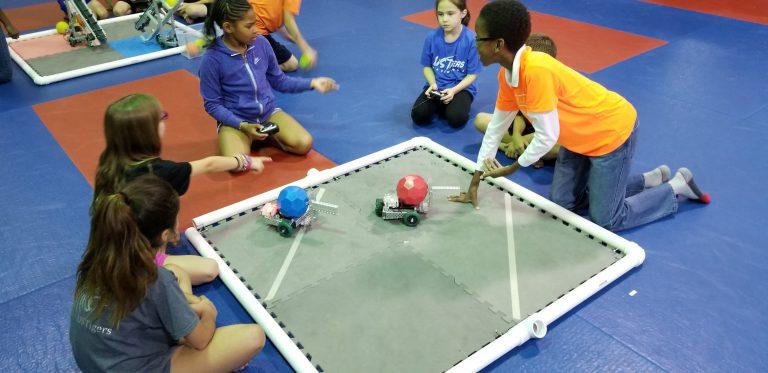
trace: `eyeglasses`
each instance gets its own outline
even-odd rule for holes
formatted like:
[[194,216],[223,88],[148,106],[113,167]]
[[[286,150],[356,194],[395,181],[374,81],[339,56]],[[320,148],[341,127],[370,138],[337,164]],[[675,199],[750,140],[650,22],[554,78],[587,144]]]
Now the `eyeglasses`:
[[167,111],[163,111],[161,117],[160,116],[160,121],[164,121],[168,119],[169,117],[169,113]]
[[475,37],[475,43],[484,41],[495,40],[499,38],[491,37]]

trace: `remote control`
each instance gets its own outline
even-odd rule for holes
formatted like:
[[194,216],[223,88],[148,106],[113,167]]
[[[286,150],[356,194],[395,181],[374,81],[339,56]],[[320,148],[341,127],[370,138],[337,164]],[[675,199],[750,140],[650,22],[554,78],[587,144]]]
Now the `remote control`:
[[433,99],[439,99],[443,97],[444,95],[444,93],[440,91],[434,90],[430,92],[429,97]]
[[278,125],[272,122],[264,122],[258,132],[262,134],[273,135],[279,132],[279,128]]

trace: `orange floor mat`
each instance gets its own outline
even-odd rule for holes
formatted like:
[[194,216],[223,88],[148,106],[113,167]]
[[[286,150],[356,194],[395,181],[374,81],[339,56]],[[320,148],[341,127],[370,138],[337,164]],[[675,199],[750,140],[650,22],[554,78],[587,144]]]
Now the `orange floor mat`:
[[32,30],[45,29],[54,29],[57,22],[62,21],[65,14],[61,11],[57,2],[53,1],[39,4],[5,9],[4,10],[9,19],[17,29],[21,33]]
[[[85,93],[34,106],[36,113],[86,179],[92,186],[99,155],[104,148],[103,129],[103,117],[106,107],[115,100],[127,95],[139,92],[152,94],[160,100],[164,108],[170,115],[163,141],[162,158],[178,161],[192,161],[217,153],[215,123],[204,110],[197,77],[185,70],[180,70]],[[223,173],[198,176],[193,179],[189,190],[181,199],[180,223],[182,227],[189,227],[193,218],[303,177],[310,168],[326,169],[336,165],[314,150],[306,156],[289,155],[274,148],[266,147],[257,153],[260,155],[272,156],[274,160],[261,175],[253,173],[234,175]]]
[[[555,41],[558,51],[558,59],[573,68],[586,73],[593,73],[663,45],[665,41],[581,22],[537,12],[530,11],[532,19],[532,31],[549,35]],[[429,9],[424,11],[402,17],[405,20],[432,28],[438,27],[434,9]],[[470,0],[467,5],[471,15],[470,27],[474,28],[474,21],[487,1],[483,0]]]

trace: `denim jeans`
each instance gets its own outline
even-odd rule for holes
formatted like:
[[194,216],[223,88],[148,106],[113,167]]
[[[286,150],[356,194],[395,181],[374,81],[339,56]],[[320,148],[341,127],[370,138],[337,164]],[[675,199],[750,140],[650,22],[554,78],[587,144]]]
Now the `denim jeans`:
[[569,210],[576,211],[588,207],[591,220],[597,224],[612,231],[627,229],[649,223],[676,212],[677,202],[673,189],[666,183],[645,190],[643,174],[629,175],[631,163],[633,157],[638,129],[637,122],[632,134],[619,148],[603,156],[593,157],[577,154],[562,146],[556,162],[551,193],[551,200]]
[[0,83],[2,83],[10,81],[12,76],[12,71],[11,60],[7,45],[3,31],[0,28]]

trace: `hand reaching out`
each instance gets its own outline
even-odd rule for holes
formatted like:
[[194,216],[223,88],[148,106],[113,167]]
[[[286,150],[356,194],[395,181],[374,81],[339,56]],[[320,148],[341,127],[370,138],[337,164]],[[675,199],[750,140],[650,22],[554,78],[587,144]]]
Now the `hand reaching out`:
[[332,90],[338,90],[339,88],[338,84],[332,79],[327,77],[320,77],[312,79],[311,83],[311,87],[321,93],[326,93]]

